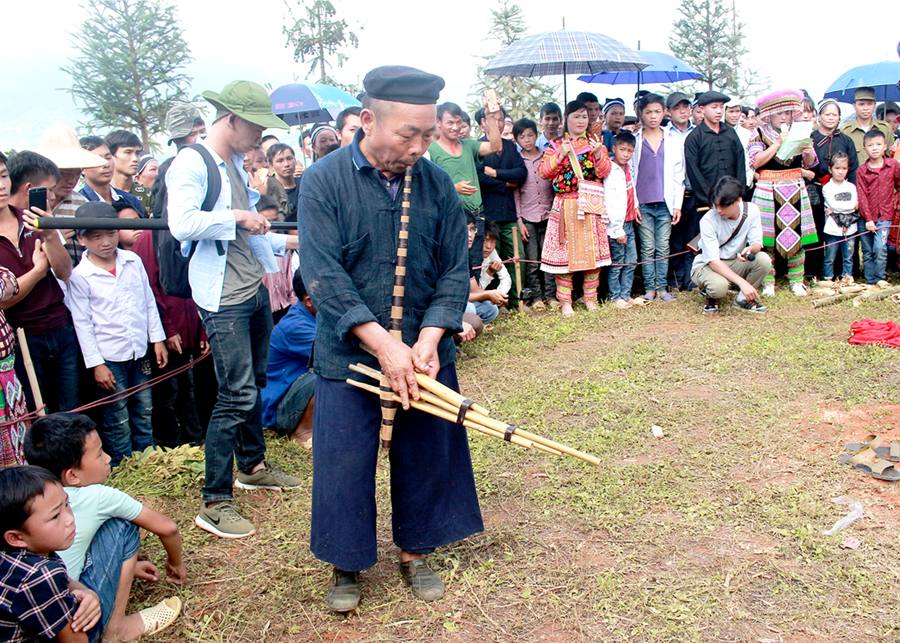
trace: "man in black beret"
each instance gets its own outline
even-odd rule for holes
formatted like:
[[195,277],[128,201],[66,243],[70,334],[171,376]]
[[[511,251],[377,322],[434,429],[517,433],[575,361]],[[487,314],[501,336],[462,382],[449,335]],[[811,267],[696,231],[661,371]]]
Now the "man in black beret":
[[[707,91],[697,96],[697,104],[704,118],[685,138],[685,170],[691,189],[691,198],[684,201],[681,221],[672,230],[671,251],[675,253],[685,250],[681,243],[685,244],[699,233],[699,221],[710,207],[709,191],[722,176],[732,176],[742,181],[746,181],[744,148],[734,128],[722,124],[725,103],[729,101],[729,97],[717,91]],[[692,259],[689,255],[681,255],[670,260],[670,288],[693,289],[694,285],[690,278]]]
[[[335,566],[327,602],[330,609],[341,612],[354,610],[359,602],[359,573],[377,562],[375,479],[381,417],[379,398],[346,383],[347,378],[365,379],[348,368],[357,362],[383,371],[403,402],[395,417],[390,452],[393,540],[399,549],[400,572],[416,597],[428,601],[443,597],[444,585],[423,559],[435,549],[483,530],[465,428],[409,408],[408,399],[419,396],[415,373],[424,373],[458,391],[453,335],[463,330],[462,319],[468,297],[467,230],[463,210],[449,175],[423,157],[436,128],[436,102],[445,83],[441,78],[410,67],[388,66],[372,70],[363,80],[366,91],[360,125],[351,144],[323,158],[304,173],[301,183],[299,227],[301,272],[310,297],[318,310],[313,369],[317,374],[313,428],[313,473],[311,550],[318,558]],[[407,169],[412,170],[402,341],[389,334],[404,178]]]

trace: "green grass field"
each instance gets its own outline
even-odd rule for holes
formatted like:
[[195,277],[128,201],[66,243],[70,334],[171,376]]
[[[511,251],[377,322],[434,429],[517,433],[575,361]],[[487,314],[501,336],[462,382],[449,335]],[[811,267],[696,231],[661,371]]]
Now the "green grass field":
[[[390,538],[390,507],[386,466],[379,471],[379,564],[362,574],[363,598],[359,611],[346,617],[327,612],[324,602],[330,569],[311,556],[308,547],[312,463],[310,453],[269,434],[269,459],[308,483],[296,492],[235,492],[239,505],[258,528],[256,536],[240,541],[222,541],[194,527],[202,476],[202,454],[185,449],[119,468],[111,483],[173,517],[181,527],[190,582],[183,588],[135,583],[134,607],[145,607],[176,591],[186,603],[183,617],[157,641],[320,641],[575,642],[588,641],[685,642],[699,641],[846,642],[900,640],[897,584],[900,514],[896,485],[877,481],[835,462],[844,445],[873,432],[900,438],[900,349],[848,345],[849,326],[856,319],[897,320],[900,306],[888,300],[853,308],[848,302],[813,311],[809,299],[795,299],[782,288],[765,315],[750,315],[725,305],[717,318],[702,317],[700,295],[683,295],[679,302],[623,311],[607,306],[593,316],[581,308],[571,321],[550,313],[505,316],[476,343],[466,345],[458,364],[463,393],[489,407],[493,416],[599,456],[601,467],[523,449],[473,432],[469,438],[486,529],[483,533],[435,553],[431,559],[447,584],[447,597],[430,605],[414,600],[396,572],[396,552]],[[830,499],[846,493],[862,501],[866,515],[846,530],[828,538],[821,533],[847,512]],[[157,538],[144,534],[144,553],[161,567],[165,556]],[[850,535],[863,541],[856,551],[838,547]],[[652,436],[651,425],[664,427],[663,438]]]

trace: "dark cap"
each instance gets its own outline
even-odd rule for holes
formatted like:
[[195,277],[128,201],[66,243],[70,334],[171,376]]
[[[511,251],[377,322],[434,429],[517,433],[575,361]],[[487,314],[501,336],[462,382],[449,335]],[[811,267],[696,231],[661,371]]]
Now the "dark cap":
[[863,100],[876,100],[875,91],[872,87],[860,87],[855,90],[854,95],[854,101]]
[[387,101],[421,105],[436,104],[441,91],[445,85],[444,79],[438,76],[411,67],[388,65],[371,70],[365,77],[363,82],[366,93],[369,98]]
[[704,106],[716,102],[726,103],[730,101],[730,97],[720,92],[712,90],[714,91],[708,91],[701,94],[697,97],[697,104],[700,106]]
[[666,108],[671,109],[675,107],[682,102],[686,102],[690,105],[691,102],[687,95],[681,92],[673,92],[666,100]]
[[[74,215],[76,219],[94,219],[98,218],[107,219],[117,219],[118,215],[116,209],[111,205],[103,201],[90,201],[78,207]],[[75,229],[76,235],[84,235],[88,229]]]
[[634,99],[635,97],[635,100],[642,98],[644,96],[649,94],[651,92],[648,90],[638,90],[635,94]]

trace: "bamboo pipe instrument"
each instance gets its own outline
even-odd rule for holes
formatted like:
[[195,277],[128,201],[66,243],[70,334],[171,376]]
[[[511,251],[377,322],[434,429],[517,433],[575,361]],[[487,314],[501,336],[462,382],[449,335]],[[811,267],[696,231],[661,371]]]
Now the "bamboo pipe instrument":
[[[39,217],[34,224],[37,229],[68,229],[127,230],[168,230],[168,222],[163,219],[118,219],[96,218],[52,217]],[[270,230],[274,232],[297,231],[297,224],[290,222],[272,222]]]
[[[456,423],[456,418],[453,413],[423,401],[410,399],[410,406],[414,408],[451,422]],[[526,439],[519,436],[513,436],[509,441],[525,448],[535,448],[558,456],[562,455],[562,452]],[[501,432],[483,426],[466,419],[462,425],[499,439],[505,439]],[[381,396],[380,388],[354,380],[348,379],[347,383],[377,395]],[[401,399],[395,392],[392,396],[398,404]]]
[[[412,180],[412,167],[405,172],[402,190],[401,215],[391,306],[390,334],[398,341],[402,342],[403,311],[405,294],[406,264],[408,252],[410,200]],[[398,402],[394,400],[394,392],[386,375],[381,374],[379,379],[382,419],[380,436],[382,448],[386,450],[390,448],[394,420],[397,412]]]
[[521,264],[519,260],[520,256],[519,251],[519,231],[517,227],[512,230],[513,244],[513,253],[516,258],[514,270],[516,277],[516,293],[518,304],[518,308],[520,312],[524,311],[525,307],[524,303],[521,299],[522,281],[522,271]]
[[[470,421],[480,426],[496,431],[500,437],[506,438],[507,432],[512,437],[519,436],[538,445],[575,457],[595,466],[599,466],[601,462],[599,458],[557,442],[526,431],[495,419],[486,417],[482,414],[475,411],[475,404],[470,405],[465,412],[461,413],[461,405],[442,398],[437,398],[428,390],[434,384],[440,384],[423,374],[418,380],[420,387],[420,397],[429,403],[451,413],[451,417],[444,418],[459,423],[460,419]],[[350,369],[378,380],[382,377],[381,373],[362,364],[350,365]],[[456,394],[460,399],[462,395]]]

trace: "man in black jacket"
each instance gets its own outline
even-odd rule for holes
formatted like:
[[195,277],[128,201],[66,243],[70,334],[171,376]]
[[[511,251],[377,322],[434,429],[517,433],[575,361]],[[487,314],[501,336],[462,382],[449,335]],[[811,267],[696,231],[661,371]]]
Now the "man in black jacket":
[[[524,249],[523,241],[519,235],[513,189],[526,180],[527,170],[514,142],[504,139],[502,150],[498,153],[484,157],[484,163],[477,166],[485,219],[496,222],[500,229],[497,251],[502,260],[510,259],[515,256],[522,256]],[[518,308],[518,284],[516,272],[512,264],[509,268],[512,281],[508,302],[510,310]],[[476,121],[480,124],[482,131],[486,131],[485,111],[483,107],[475,115]],[[488,140],[485,136],[482,141]]]

